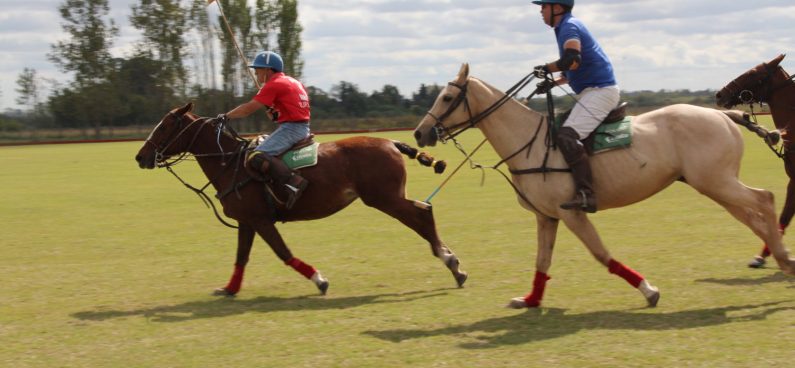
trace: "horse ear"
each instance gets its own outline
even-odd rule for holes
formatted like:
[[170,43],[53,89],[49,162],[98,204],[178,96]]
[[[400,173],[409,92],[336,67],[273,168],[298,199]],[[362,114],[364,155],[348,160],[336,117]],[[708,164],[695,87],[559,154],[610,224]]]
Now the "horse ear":
[[181,116],[188,112],[192,111],[194,104],[191,102],[188,103],[180,108],[176,111],[176,114]]
[[780,54],[780,55],[767,64],[770,65],[768,66],[774,67],[779,65],[786,55],[784,54]]
[[469,64],[467,63],[463,63],[458,74],[457,79],[457,83],[459,84],[463,84],[466,80],[468,78],[469,70]]

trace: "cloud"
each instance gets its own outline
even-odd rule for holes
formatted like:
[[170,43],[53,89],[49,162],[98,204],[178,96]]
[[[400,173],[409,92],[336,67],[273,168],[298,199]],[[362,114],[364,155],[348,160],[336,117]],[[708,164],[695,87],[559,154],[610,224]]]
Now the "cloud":
[[[342,80],[356,84],[365,92],[379,90],[386,84],[396,85],[404,96],[415,92],[420,84],[444,84],[453,78],[462,62],[471,62],[472,74],[499,88],[506,89],[529,72],[533,65],[553,60],[558,56],[553,31],[542,23],[538,7],[525,0],[486,1],[472,0],[301,0],[299,4],[300,21],[303,27],[304,82],[327,91]],[[621,88],[627,90],[692,89],[718,88],[747,69],[780,53],[791,53],[795,40],[795,4],[790,0],[759,0],[752,2],[716,0],[578,0],[574,13],[586,23],[613,60]],[[60,38],[59,0],[4,0],[0,5],[0,43],[3,53],[0,63],[1,108],[13,106],[15,80],[24,67],[33,67],[43,76],[66,79],[46,58],[50,45]],[[111,15],[122,31],[112,50],[116,56],[128,56],[139,33],[128,25],[130,6],[137,0],[110,0]],[[785,58],[784,69],[795,70],[795,63]]]

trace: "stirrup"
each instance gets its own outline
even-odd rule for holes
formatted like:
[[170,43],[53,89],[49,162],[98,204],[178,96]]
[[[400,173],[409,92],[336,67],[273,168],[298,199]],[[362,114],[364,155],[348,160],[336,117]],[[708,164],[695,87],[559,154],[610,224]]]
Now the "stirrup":
[[593,194],[589,197],[587,193],[583,189],[578,192],[579,195],[575,195],[575,198],[570,201],[564,203],[560,205],[560,208],[568,210],[580,210],[589,213],[595,213],[597,209],[596,206],[596,202],[595,198]]
[[290,210],[301,196],[304,190],[307,187],[308,183],[305,179],[299,182],[297,187],[290,184],[284,184],[284,186],[287,190],[288,196],[287,200],[285,204],[286,209]]

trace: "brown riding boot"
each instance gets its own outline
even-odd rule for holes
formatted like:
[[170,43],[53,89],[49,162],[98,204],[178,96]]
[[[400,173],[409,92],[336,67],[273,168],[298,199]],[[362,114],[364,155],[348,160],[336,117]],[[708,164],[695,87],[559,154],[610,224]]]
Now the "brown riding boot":
[[286,209],[291,209],[307,187],[309,182],[298,174],[293,172],[282,160],[271,156],[261,151],[255,151],[247,157],[246,168],[250,171],[254,171],[255,174],[263,174],[272,179],[277,183],[284,186],[288,194],[285,204]]
[[567,163],[571,169],[576,191],[573,199],[560,205],[561,208],[569,210],[581,210],[590,213],[596,212],[597,208],[597,203],[592,183],[593,181],[591,168],[588,157],[582,144],[579,140],[579,136],[572,128],[566,127],[562,127],[558,132],[556,140]]

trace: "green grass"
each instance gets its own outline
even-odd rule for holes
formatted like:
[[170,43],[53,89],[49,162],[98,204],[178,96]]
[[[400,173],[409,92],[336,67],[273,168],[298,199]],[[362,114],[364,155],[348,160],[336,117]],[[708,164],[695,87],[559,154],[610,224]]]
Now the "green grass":
[[[679,182],[648,201],[591,216],[613,256],[644,274],[663,294],[658,308],[646,310],[643,297],[619,278],[609,274],[564,227],[560,229],[544,306],[541,310],[517,311],[503,308],[509,299],[530,291],[535,254],[535,219],[519,207],[509,186],[496,173],[486,171],[484,187],[478,170],[463,169],[433,201],[437,224],[443,239],[458,255],[471,276],[465,288],[456,290],[453,278],[419,237],[392,219],[358,202],[335,216],[317,221],[279,225],[294,254],[321,270],[332,281],[328,297],[319,297],[313,284],[282,264],[259,239],[256,243],[241,292],[237,298],[210,297],[211,289],[224,285],[233,269],[236,233],[218,223],[200,200],[164,171],[140,171],[133,159],[141,142],[0,148],[0,284],[0,367],[350,367],[515,366],[532,367],[700,366],[709,367],[786,366],[795,358],[790,342],[795,341],[795,278],[787,278],[775,269],[750,270],[744,266],[762,243],[716,204]],[[749,133],[741,178],[746,184],[774,191],[780,209],[787,180],[780,161]],[[409,161],[409,195],[423,200],[444,178]],[[462,157],[450,144],[428,150],[454,167]],[[194,184],[206,183],[194,163],[186,163],[176,168]],[[475,157],[483,164],[494,164],[497,158],[489,147]],[[470,150],[482,139],[478,132],[461,136]],[[409,131],[380,135],[411,142]],[[322,141],[340,136],[319,136]]]

